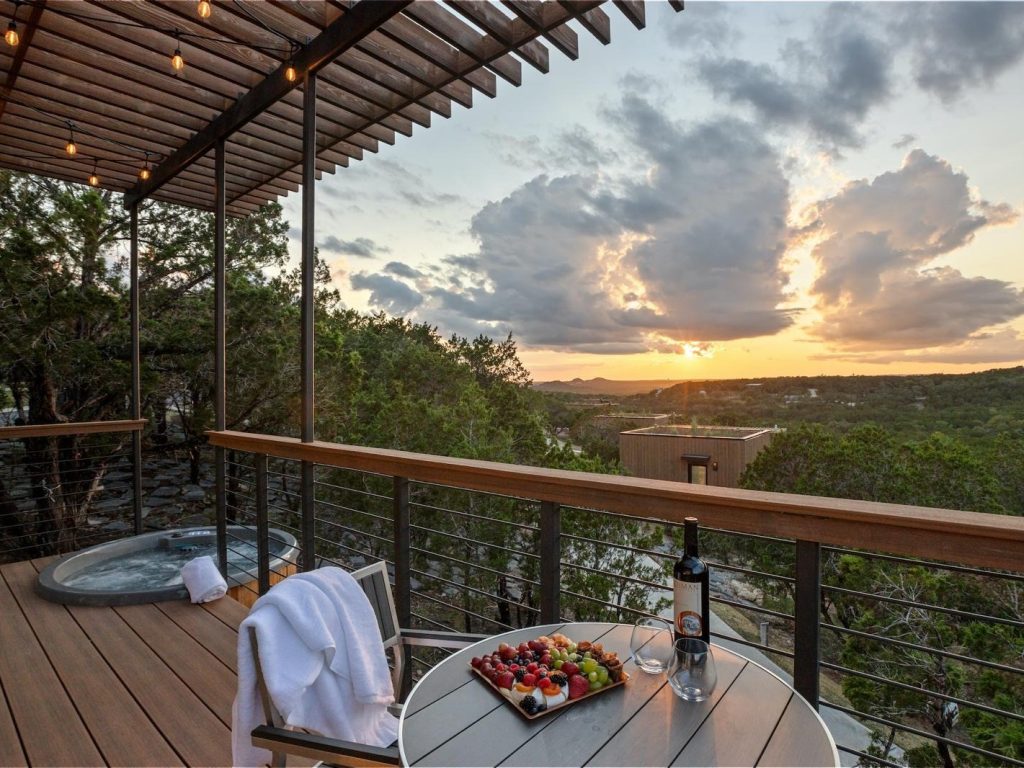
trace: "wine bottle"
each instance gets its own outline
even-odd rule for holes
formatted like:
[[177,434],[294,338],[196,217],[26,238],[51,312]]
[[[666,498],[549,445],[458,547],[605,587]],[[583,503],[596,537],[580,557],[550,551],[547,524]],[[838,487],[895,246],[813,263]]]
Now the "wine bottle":
[[709,572],[706,563],[700,559],[698,551],[698,519],[693,517],[686,517],[684,521],[684,551],[674,568],[674,599],[675,635],[676,639],[684,637],[700,639],[710,643],[709,623],[710,619],[709,602]]

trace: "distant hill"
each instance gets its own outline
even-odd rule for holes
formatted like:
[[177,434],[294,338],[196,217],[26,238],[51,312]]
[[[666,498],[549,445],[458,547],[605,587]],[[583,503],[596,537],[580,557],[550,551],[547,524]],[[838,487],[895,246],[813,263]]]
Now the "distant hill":
[[668,388],[685,382],[687,380],[643,380],[621,381],[607,379],[600,377],[588,380],[577,378],[570,381],[560,381],[538,382],[534,384],[534,388],[544,391],[573,393],[583,395],[613,395],[620,396],[646,394],[656,390]]

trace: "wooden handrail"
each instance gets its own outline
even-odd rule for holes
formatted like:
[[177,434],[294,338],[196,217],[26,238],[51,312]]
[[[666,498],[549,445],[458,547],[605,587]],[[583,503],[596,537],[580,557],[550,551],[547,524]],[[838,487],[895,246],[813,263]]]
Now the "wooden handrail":
[[54,437],[83,434],[123,432],[141,431],[146,424],[146,420],[118,420],[116,421],[105,421],[70,423],[61,423],[5,427],[0,427],[0,441],[39,437]]
[[306,444],[295,438],[227,431],[206,432],[213,446],[398,477],[466,489],[553,502],[567,506],[600,509],[640,518],[654,518],[680,524],[685,516],[696,515],[706,525],[727,530],[773,536],[1020,572],[1024,563],[1024,517],[853,500],[694,485],[686,483],[532,467],[317,441]]

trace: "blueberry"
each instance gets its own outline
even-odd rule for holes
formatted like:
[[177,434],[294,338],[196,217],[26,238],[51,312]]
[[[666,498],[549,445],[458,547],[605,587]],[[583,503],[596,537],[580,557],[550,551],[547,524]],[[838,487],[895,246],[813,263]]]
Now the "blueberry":
[[527,673],[525,668],[521,667],[515,671],[514,674],[515,680],[520,683]]

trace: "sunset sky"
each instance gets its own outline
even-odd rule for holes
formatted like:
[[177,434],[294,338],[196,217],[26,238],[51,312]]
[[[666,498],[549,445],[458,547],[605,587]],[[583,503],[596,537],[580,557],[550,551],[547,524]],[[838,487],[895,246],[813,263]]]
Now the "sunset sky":
[[[581,31],[581,58],[574,63],[552,50],[550,74],[541,75],[524,64],[520,89],[501,82],[494,101],[477,93],[472,111],[453,105],[453,114],[317,184],[318,244],[348,307],[408,316],[463,335],[515,336],[525,364],[538,381],[560,378],[667,379],[863,373],[962,372],[1020,364],[1024,356],[1024,3],[853,4],[688,2],[683,13],[649,2],[647,30],[637,31],[611,6],[612,44],[604,47]],[[301,194],[284,200],[288,219],[298,225]]]

